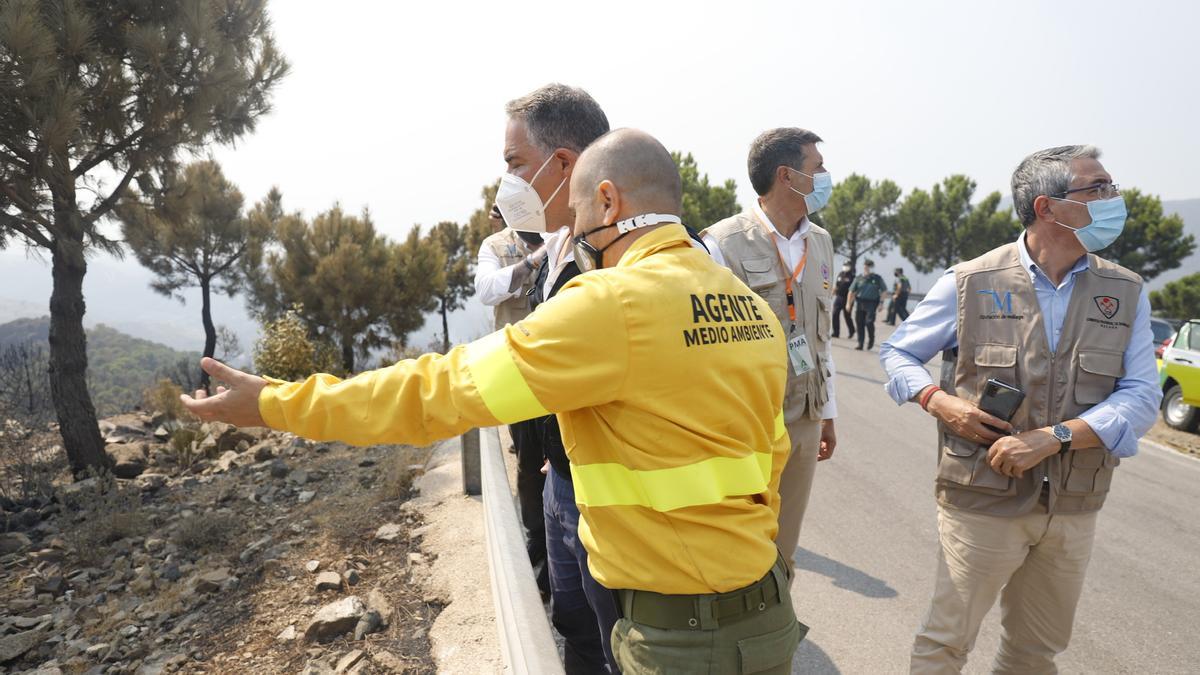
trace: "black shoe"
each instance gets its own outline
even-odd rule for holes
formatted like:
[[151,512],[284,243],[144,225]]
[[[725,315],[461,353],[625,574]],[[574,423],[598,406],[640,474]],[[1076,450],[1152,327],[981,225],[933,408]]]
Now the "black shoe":
[[855,350],[860,351],[864,350],[863,349],[863,346],[860,344],[855,347]]
[[834,338],[840,338],[840,335],[837,333],[833,333],[832,336]]
[[854,339],[855,335],[855,332],[852,331],[848,334],[847,339]]
[[868,352],[869,351],[873,350],[874,344],[872,343],[870,343],[867,348]]

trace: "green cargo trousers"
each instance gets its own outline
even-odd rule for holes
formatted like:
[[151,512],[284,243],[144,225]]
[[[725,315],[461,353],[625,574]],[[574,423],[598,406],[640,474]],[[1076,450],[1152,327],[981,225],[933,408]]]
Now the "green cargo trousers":
[[[787,587],[787,572],[781,558],[763,580],[779,584],[781,592],[771,594],[777,599],[767,603],[757,603],[761,596],[756,596],[748,611],[729,621],[721,622],[703,609],[715,601],[726,600],[746,593],[746,589],[718,595],[695,596],[701,617],[694,628],[659,628],[636,622],[629,618],[630,601],[625,590],[619,593],[625,616],[617,621],[612,633],[612,647],[615,658],[625,675],[657,675],[701,673],[719,675],[735,675],[755,673],[790,674],[793,654],[808,628],[797,621]],[[644,596],[639,594],[637,602],[644,602]]]

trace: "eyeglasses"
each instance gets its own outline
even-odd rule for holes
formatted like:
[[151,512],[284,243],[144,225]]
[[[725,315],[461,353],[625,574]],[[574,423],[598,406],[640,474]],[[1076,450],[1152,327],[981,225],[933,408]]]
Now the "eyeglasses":
[[1114,183],[1100,183],[1092,185],[1078,188],[1069,189],[1059,194],[1061,198],[1073,193],[1083,192],[1093,194],[1100,199],[1108,199],[1120,195],[1119,185]]

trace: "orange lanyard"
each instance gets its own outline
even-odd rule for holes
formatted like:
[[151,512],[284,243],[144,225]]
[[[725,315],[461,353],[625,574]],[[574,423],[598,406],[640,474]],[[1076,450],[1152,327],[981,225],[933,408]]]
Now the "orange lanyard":
[[[795,283],[804,270],[808,254],[808,249],[806,245],[805,251],[798,265],[787,279],[785,288],[788,313],[791,323],[789,333],[794,332],[796,321],[796,312],[793,288]],[[782,269],[786,270],[787,266],[776,245],[776,251]]]
[[[793,286],[804,270],[809,251],[806,244],[805,250],[798,264],[787,279],[785,288],[788,313],[791,323],[789,334],[794,331],[796,323],[796,313]],[[781,269],[786,272],[788,267],[775,241],[775,235],[770,226],[765,223],[761,223],[761,218],[760,222],[766,230],[779,261]]]

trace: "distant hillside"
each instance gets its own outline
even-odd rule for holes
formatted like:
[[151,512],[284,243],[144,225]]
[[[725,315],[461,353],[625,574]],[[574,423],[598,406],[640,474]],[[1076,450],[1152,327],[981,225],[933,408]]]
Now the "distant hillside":
[[[195,368],[199,358],[199,353],[178,351],[151,341],[135,338],[101,324],[87,331],[87,341],[89,364],[89,387],[99,415],[104,416],[126,411],[141,403],[143,391],[164,374],[177,368],[181,362]],[[0,350],[14,344],[32,341],[40,345],[48,353],[49,317],[20,319],[0,325]]]

